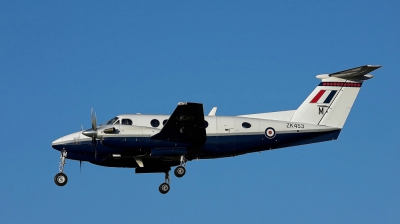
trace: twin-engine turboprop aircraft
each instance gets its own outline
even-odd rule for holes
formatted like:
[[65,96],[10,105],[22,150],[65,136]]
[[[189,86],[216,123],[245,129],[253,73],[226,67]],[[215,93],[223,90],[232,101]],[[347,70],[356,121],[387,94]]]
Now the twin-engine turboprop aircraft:
[[136,173],[165,173],[165,182],[160,185],[159,190],[163,195],[170,190],[170,181],[169,172],[173,166],[177,166],[174,173],[178,178],[186,174],[185,164],[193,159],[207,159],[233,156],[260,151],[313,143],[337,139],[350,111],[363,82],[373,77],[370,72],[382,66],[367,65],[335,73],[319,75],[316,77],[322,81],[300,106],[297,110],[234,116],[215,116],[217,107],[213,108],[208,116],[204,116],[202,103],[179,103],[171,116],[156,115],[124,114],[115,117],[103,124],[97,126],[95,114],[92,109],[92,129],[69,134],[56,140],[52,143],[52,147],[61,152],[60,172],[53,179],[58,186],[64,186],[68,180],[64,172],[65,158],[82,161],[87,161],[100,166],[135,168]]

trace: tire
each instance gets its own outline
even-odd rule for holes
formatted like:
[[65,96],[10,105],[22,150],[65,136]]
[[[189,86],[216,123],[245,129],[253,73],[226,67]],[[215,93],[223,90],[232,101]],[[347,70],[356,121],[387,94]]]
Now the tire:
[[179,178],[184,176],[186,172],[186,169],[182,166],[178,166],[174,171],[175,176]]
[[59,173],[55,175],[54,180],[55,184],[59,186],[63,186],[67,184],[68,180],[67,176],[63,173]]
[[162,183],[159,187],[159,189],[160,193],[165,194],[169,192],[170,188],[169,184],[165,183]]

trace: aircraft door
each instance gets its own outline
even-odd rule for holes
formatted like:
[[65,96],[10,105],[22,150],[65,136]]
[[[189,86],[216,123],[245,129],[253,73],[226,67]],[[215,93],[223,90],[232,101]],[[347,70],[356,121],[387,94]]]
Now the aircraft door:
[[118,128],[119,138],[118,138],[120,142],[119,143],[124,150],[125,150],[124,153],[133,154],[134,154],[141,150],[142,146],[142,143],[139,136],[142,136],[143,132],[143,130],[141,126],[139,126],[135,125],[136,121],[137,120],[133,117],[126,118],[128,117],[122,117],[119,119],[119,123],[114,124],[115,128]]
[[126,132],[129,132],[130,128],[131,128],[133,123],[131,119],[127,118],[122,118],[121,117],[119,126],[120,134],[124,135],[122,134],[129,134]]

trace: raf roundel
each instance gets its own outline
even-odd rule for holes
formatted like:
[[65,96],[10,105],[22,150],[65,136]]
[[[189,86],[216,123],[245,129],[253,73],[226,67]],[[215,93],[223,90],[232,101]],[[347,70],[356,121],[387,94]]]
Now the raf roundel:
[[270,127],[269,127],[265,130],[265,134],[267,138],[272,139],[276,136],[276,133],[274,128]]

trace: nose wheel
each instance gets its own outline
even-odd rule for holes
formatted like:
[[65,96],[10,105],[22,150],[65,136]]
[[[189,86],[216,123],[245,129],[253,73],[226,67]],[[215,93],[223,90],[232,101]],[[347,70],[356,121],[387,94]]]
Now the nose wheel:
[[65,159],[67,155],[67,152],[64,150],[62,150],[60,159],[61,159],[59,167],[59,173],[55,175],[54,180],[55,184],[58,186],[63,186],[67,184],[68,180],[67,175],[63,173],[64,167],[65,163],[66,165]]
[[55,184],[59,186],[63,186],[66,185],[66,184],[68,180],[67,176],[63,173],[59,173],[57,174],[56,174],[54,178]]

